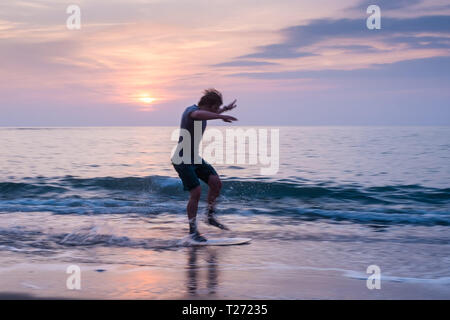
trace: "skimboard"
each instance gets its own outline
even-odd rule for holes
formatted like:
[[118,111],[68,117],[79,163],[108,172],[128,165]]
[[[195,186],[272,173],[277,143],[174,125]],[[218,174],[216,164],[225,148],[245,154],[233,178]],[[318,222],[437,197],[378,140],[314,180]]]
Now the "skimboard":
[[189,240],[189,244],[191,245],[200,246],[219,246],[238,245],[248,243],[253,239],[247,238],[222,238],[220,239],[209,239],[205,242],[199,242],[191,240]]

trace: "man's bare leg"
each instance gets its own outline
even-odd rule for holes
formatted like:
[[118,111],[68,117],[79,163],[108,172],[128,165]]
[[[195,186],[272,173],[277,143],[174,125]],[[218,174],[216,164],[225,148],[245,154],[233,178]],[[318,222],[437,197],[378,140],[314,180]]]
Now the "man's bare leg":
[[201,192],[201,188],[202,187],[198,186],[197,187],[191,190],[190,191],[190,197],[187,206],[187,213],[189,221],[189,233],[193,240],[203,242],[207,240],[202,236],[200,234],[197,229],[197,226],[196,219],[198,207],[198,203],[200,199]]
[[225,230],[230,230],[225,226],[218,222],[215,216],[215,212],[216,198],[220,195],[220,191],[222,186],[219,176],[215,175],[210,175],[208,179],[209,190],[208,193],[208,199],[207,218],[206,222],[209,224]]
[[210,175],[208,181],[209,188],[207,200],[208,202],[208,212],[215,209],[216,200],[219,195],[220,195],[220,191],[222,186],[220,179],[217,175]]

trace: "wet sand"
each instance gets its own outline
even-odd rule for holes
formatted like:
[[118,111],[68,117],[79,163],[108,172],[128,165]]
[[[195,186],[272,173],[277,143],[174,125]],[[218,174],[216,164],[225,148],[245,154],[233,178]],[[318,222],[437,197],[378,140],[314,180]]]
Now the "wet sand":
[[[0,278],[1,286],[0,299],[446,299],[450,298],[448,286],[432,284],[410,283],[391,281],[382,281],[380,290],[369,290],[366,286],[366,280],[346,277],[341,270],[317,270],[305,268],[260,268],[253,266],[238,268],[219,257],[250,251],[251,245],[236,247],[222,248],[184,248],[169,255],[178,257],[180,261],[174,261],[172,267],[121,265],[101,265],[78,263],[81,270],[81,290],[67,290],[66,281],[70,275],[65,272],[70,263],[50,263],[30,264],[22,263],[0,269]],[[167,255],[160,252],[151,252],[155,257],[155,264],[158,264],[158,255]]]

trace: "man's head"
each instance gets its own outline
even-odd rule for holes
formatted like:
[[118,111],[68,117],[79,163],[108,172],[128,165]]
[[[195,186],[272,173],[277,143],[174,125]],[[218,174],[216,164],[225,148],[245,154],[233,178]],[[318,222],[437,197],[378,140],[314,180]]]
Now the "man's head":
[[216,112],[218,111],[220,107],[223,103],[222,95],[218,90],[214,89],[209,89],[205,90],[203,95],[198,104],[199,108],[207,110],[207,111]]

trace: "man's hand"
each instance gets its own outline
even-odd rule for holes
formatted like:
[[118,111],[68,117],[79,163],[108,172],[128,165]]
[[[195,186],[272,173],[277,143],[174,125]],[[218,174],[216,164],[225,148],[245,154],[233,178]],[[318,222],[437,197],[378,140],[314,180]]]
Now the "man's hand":
[[222,113],[226,111],[229,111],[237,107],[236,102],[237,101],[236,98],[233,102],[226,106],[222,107],[219,111],[219,113]]
[[238,119],[234,117],[226,115],[222,115],[221,118],[224,122],[226,122],[230,123],[234,121],[238,121]]

